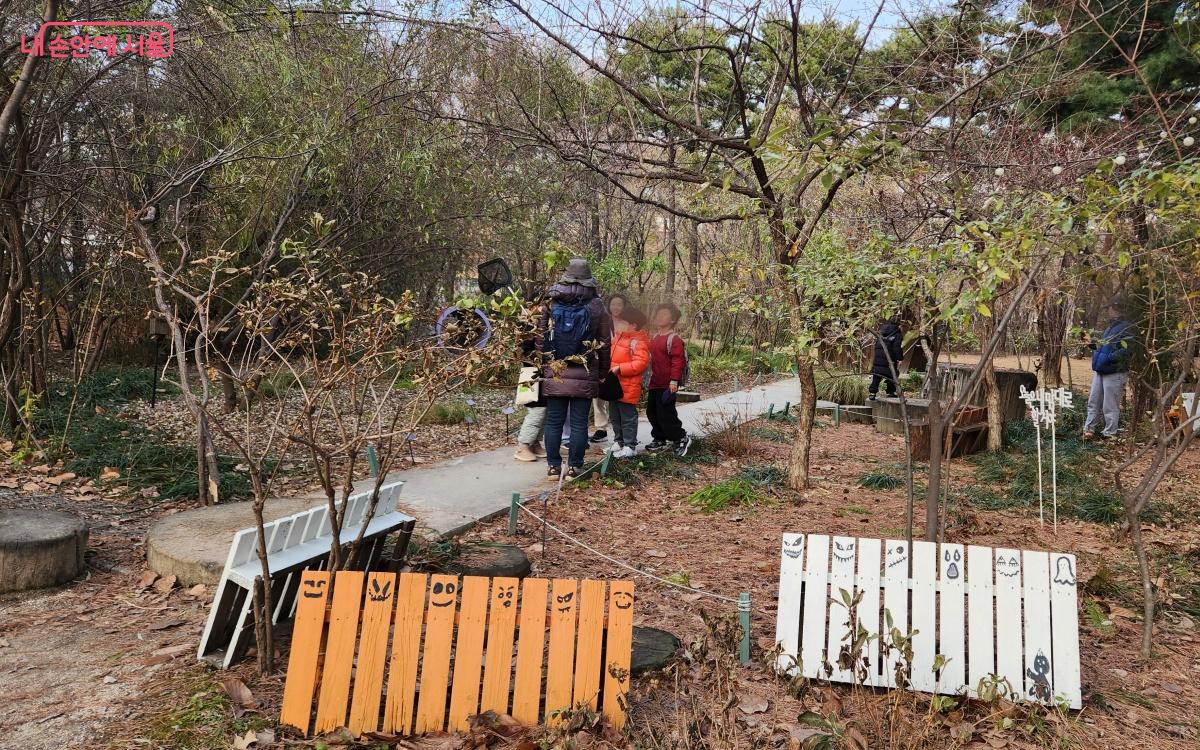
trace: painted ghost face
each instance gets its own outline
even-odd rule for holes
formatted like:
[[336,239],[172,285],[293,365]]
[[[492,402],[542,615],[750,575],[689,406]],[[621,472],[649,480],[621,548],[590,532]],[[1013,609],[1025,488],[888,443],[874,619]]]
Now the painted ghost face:
[[327,585],[327,580],[307,580],[303,581],[303,585],[302,596],[306,598],[319,598],[325,596],[325,589]]
[[962,558],[962,551],[959,549],[952,549],[947,548],[943,550],[943,571],[946,578],[951,580],[960,578],[960,566]]
[[497,603],[502,607],[507,609],[513,607],[514,595],[514,586],[510,585],[497,586],[495,598]]
[[1071,558],[1066,556],[1061,556],[1056,559],[1055,573],[1053,580],[1056,584],[1065,585],[1075,585],[1076,579]]
[[613,600],[613,606],[617,608],[617,609],[626,610],[633,606],[634,598],[631,593],[624,591],[618,591],[613,593],[612,602]]
[[457,588],[456,583],[452,582],[443,583],[439,581],[433,584],[431,591],[430,604],[435,607],[447,607],[455,604],[455,595]]
[[378,602],[385,601],[391,597],[392,581],[388,580],[381,585],[378,579],[372,579],[368,591],[368,596],[370,600]]
[[886,564],[888,568],[894,568],[907,562],[908,558],[908,551],[905,544],[901,543],[889,547],[887,551],[887,562]]
[[998,576],[1002,576],[1006,578],[1014,578],[1018,576],[1020,572],[1020,563],[1018,558],[1014,553],[998,552],[996,560],[996,571]]
[[556,595],[556,607],[559,612],[564,613],[570,612],[574,605],[574,592],[570,592],[560,595]]
[[853,561],[854,551],[855,545],[853,540],[849,540],[839,541],[835,540],[833,554],[835,560],[844,563]]
[[783,543],[783,554],[790,559],[797,559],[801,557],[803,550],[804,537],[798,536],[790,542],[785,539]]

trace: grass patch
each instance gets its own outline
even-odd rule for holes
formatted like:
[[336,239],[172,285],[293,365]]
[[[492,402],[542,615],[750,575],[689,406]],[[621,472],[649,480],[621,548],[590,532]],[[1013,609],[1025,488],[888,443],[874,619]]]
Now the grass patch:
[[1087,599],[1084,603],[1084,618],[1087,625],[1102,634],[1107,636],[1115,633],[1114,623],[1095,601]]
[[295,374],[287,370],[283,370],[264,377],[258,384],[257,393],[260,398],[271,400],[276,400],[281,398],[298,385],[300,381]]
[[849,505],[836,509],[834,513],[835,517],[843,518],[853,514],[862,515],[868,515],[872,512],[868,509],[857,505]]
[[771,427],[760,426],[750,427],[749,434],[755,438],[781,444],[791,442],[792,436],[782,430]]
[[755,504],[766,499],[755,485],[742,477],[735,477],[710,485],[694,492],[688,498],[688,503],[694,508],[704,513],[711,513],[723,510],[731,506],[740,507],[751,507]]
[[778,466],[767,464],[759,464],[743,467],[738,474],[738,478],[743,479],[755,487],[764,488],[775,488],[782,487],[786,481],[786,473]]
[[835,372],[820,372],[815,375],[815,391],[818,399],[840,404],[857,405],[867,403],[869,380],[864,376],[853,373]]
[[217,683],[204,679],[190,687],[188,697],[163,703],[150,718],[145,737],[141,738],[148,747],[168,747],[174,750],[228,750],[232,736],[243,736],[248,731],[258,731],[271,725],[263,715],[249,712],[240,717],[234,716],[232,703]]
[[872,470],[861,475],[858,481],[859,486],[870,489],[883,490],[891,490],[904,486],[905,482],[903,478],[898,477],[882,470]]
[[[153,374],[146,370],[105,369],[83,380],[74,388],[68,382],[51,385],[45,406],[34,411],[33,430],[45,439],[51,450],[49,458],[63,461],[64,468],[81,476],[96,478],[108,467],[117,468],[122,474],[120,481],[135,489],[156,487],[160,496],[167,499],[194,497],[198,494],[195,447],[178,443],[173,436],[147,428],[121,413],[121,407],[149,396]],[[247,476],[233,470],[238,461],[228,456],[218,456],[218,465],[221,472],[219,491],[222,498],[245,498],[251,493]]]
[[444,404],[439,402],[432,405],[421,419],[421,424],[432,425],[451,425],[465,423],[469,414],[466,404],[456,403]]

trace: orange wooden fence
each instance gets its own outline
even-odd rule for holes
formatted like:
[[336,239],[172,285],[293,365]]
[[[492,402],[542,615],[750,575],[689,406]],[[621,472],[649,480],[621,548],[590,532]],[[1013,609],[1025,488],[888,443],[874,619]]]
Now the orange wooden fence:
[[468,730],[470,716],[489,711],[509,715],[528,725],[554,721],[553,712],[582,704],[601,710],[612,725],[623,726],[632,644],[633,583],[624,581],[495,578],[381,573],[305,571],[301,583],[280,721],[306,734],[319,734],[345,726],[356,736],[369,732],[416,734]]

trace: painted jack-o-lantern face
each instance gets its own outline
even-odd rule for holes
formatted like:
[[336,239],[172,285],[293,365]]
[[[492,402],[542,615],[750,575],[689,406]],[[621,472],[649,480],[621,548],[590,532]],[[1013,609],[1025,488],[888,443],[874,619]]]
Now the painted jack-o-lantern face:
[[574,592],[570,592],[560,595],[556,595],[556,605],[555,605],[559,612],[564,613],[570,612],[572,610],[574,601]]
[[851,539],[844,541],[835,541],[833,555],[836,560],[844,563],[852,561],[854,556],[854,543]]
[[1005,553],[998,553],[996,560],[996,571],[998,575],[1008,578],[1015,578],[1020,572],[1020,563],[1018,558],[1015,554]]
[[324,596],[326,586],[328,582],[327,580],[305,580],[302,592],[302,596],[306,598],[319,598]]
[[624,591],[618,591],[613,593],[612,599],[614,608],[626,610],[633,606],[634,598],[632,593]]
[[378,579],[372,579],[371,583],[368,589],[368,596],[370,600],[378,602],[385,601],[391,596],[392,581],[385,581],[381,586]]
[[890,547],[887,551],[887,567],[892,568],[905,563],[908,559],[908,554],[906,545],[901,543]]
[[802,555],[803,549],[804,537],[799,536],[789,543],[786,539],[783,543],[783,554],[790,559],[798,559]]
[[504,608],[512,608],[514,599],[514,586],[509,585],[505,586],[498,586],[495,598],[497,603]]
[[455,593],[457,589],[456,583],[452,582],[443,583],[437,582],[433,584],[430,601],[431,606],[440,607],[447,607],[453,605],[455,601]]

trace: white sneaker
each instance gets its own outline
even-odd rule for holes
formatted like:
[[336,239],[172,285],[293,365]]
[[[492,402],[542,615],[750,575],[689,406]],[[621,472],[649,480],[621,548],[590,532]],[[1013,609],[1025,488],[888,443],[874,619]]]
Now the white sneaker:
[[627,446],[623,446],[612,455],[618,459],[623,459],[635,457],[636,453],[634,448]]

